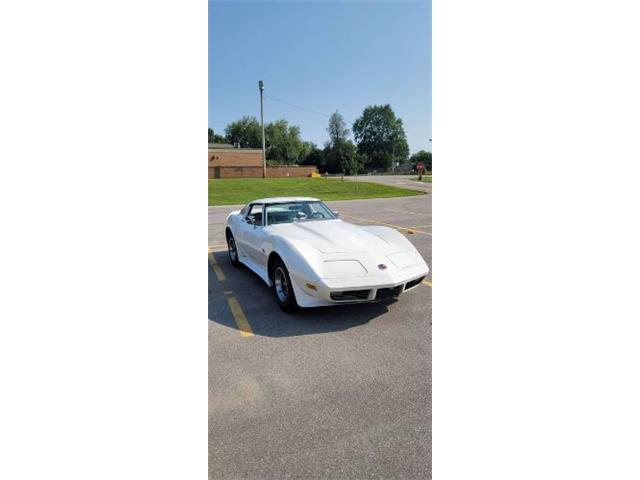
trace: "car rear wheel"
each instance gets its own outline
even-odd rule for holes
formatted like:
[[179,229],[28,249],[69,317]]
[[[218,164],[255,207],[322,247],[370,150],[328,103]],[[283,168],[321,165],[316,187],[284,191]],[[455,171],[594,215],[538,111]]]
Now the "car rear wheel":
[[231,262],[233,266],[238,267],[241,265],[238,259],[238,254],[237,247],[233,235],[230,231],[227,236],[228,253]]
[[292,286],[290,277],[287,269],[283,262],[279,259],[277,259],[273,267],[273,288],[278,306],[284,311],[288,313],[294,312],[298,307],[294,292]]

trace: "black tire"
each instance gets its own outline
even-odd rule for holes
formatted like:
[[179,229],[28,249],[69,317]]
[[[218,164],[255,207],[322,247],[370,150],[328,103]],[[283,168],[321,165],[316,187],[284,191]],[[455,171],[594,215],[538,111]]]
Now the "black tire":
[[282,260],[278,258],[274,263],[272,272],[273,290],[276,301],[282,310],[287,313],[293,313],[299,308],[296,300],[288,270]]
[[240,267],[239,256],[236,243],[232,233],[229,231],[227,234],[227,239],[228,253],[230,261],[234,267],[238,268]]

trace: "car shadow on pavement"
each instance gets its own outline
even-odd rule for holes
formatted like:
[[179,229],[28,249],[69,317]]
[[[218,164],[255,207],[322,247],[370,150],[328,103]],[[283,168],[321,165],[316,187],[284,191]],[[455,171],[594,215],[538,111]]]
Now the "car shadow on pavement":
[[235,317],[238,313],[232,311],[231,302],[238,304],[255,336],[282,337],[321,334],[343,331],[363,325],[386,313],[394,300],[384,302],[301,309],[291,314],[281,311],[276,302],[272,291],[256,274],[244,267],[234,268],[229,261],[226,252],[213,253],[218,269],[222,270],[225,279],[221,280],[209,265],[208,312],[209,320],[231,329],[240,330]]

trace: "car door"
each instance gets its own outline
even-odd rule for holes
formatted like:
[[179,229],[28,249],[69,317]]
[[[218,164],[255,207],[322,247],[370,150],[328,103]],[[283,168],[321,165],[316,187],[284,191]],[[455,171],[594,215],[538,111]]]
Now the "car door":
[[[266,264],[265,254],[261,251],[261,246],[264,240],[264,218],[263,211],[264,209],[262,204],[252,204],[249,208],[246,215],[242,220],[240,228],[241,232],[240,238],[236,240],[240,243],[241,254],[247,258],[252,263],[261,268],[265,268]],[[249,216],[254,217],[254,223],[251,223]]]

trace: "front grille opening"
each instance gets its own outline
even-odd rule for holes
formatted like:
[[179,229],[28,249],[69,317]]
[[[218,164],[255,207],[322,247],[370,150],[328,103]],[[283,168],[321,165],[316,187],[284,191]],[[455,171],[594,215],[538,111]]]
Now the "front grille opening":
[[398,297],[402,291],[402,284],[393,288],[382,288],[377,290],[376,296],[376,300]]
[[420,278],[413,280],[407,283],[405,287],[405,290],[407,290],[417,285],[422,282],[422,280],[426,277],[420,277]]
[[370,290],[351,290],[349,291],[345,291],[331,292],[329,297],[333,300],[338,301],[361,300],[365,300],[369,298]]

